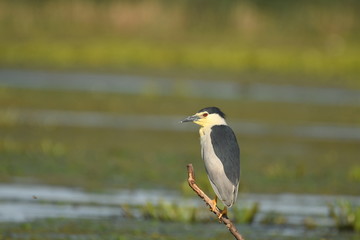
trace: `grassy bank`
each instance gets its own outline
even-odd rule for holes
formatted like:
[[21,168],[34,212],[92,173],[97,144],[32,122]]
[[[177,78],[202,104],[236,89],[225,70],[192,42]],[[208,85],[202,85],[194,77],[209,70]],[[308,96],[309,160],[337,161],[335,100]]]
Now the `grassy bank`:
[[244,74],[259,74],[263,76],[262,81],[271,82],[282,82],[298,84],[328,85],[359,88],[360,62],[359,27],[354,23],[360,21],[355,9],[359,7],[355,0],[346,4],[333,2],[317,4],[306,1],[301,4],[289,4],[284,1],[268,4],[263,1],[247,1],[243,2],[227,1],[221,4],[213,0],[204,6],[201,1],[173,1],[166,3],[162,1],[40,1],[36,2],[22,1],[0,1],[0,67],[13,68],[27,68],[69,70],[88,69],[95,71],[103,71],[144,73],[201,74],[216,75],[220,78],[231,76],[242,81]]
[[282,79],[287,78],[287,83],[296,84],[301,79],[300,84],[317,85],[327,85],[360,88],[360,83],[357,79],[360,75],[360,48],[356,44],[339,54],[328,53],[325,49],[303,48],[274,46],[268,47],[264,46],[250,47],[234,42],[223,42],[220,46],[216,43],[209,43],[185,41],[179,44],[167,41],[163,42],[143,40],[121,40],[116,41],[104,38],[85,42],[77,41],[61,41],[54,39],[31,40],[26,42],[2,41],[0,49],[2,56],[0,63],[3,67],[18,68],[40,68],[63,70],[90,69],[100,71],[112,71],[145,73],[150,72],[182,72],[182,74],[191,74],[195,72],[204,72],[228,78],[236,76],[241,79],[241,75],[245,73],[269,74],[265,82],[284,82],[273,77],[280,75]]

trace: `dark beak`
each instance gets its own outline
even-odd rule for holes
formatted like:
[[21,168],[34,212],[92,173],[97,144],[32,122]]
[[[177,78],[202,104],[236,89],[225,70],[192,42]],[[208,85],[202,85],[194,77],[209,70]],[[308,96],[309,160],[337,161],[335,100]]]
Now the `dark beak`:
[[181,123],[188,122],[192,122],[200,119],[200,117],[196,115],[192,115],[194,116],[190,116],[186,118],[179,122]]

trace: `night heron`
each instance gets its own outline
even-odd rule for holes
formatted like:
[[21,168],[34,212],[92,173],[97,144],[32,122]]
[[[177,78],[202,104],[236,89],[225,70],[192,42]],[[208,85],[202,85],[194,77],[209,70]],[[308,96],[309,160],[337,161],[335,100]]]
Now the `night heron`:
[[198,111],[197,113],[184,119],[180,122],[193,122],[201,126],[199,131],[201,147],[201,155],[204,161],[207,174],[213,189],[216,194],[215,198],[213,202],[216,209],[217,199],[218,198],[223,202],[225,206],[221,213],[220,217],[227,214],[227,207],[229,208],[233,205],[237,198],[240,175],[240,151],[236,137],[233,131],[227,124],[225,120],[225,115],[218,107],[208,107]]

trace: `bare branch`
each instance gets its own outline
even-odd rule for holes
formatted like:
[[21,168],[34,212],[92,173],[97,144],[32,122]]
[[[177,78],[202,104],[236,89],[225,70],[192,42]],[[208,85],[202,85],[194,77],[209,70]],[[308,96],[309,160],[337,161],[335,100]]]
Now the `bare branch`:
[[227,216],[221,216],[221,212],[217,206],[214,206],[214,204],[210,198],[199,188],[195,181],[195,177],[194,170],[192,164],[188,164],[187,166],[188,174],[188,183],[189,185],[206,204],[210,207],[210,211],[217,215],[217,216],[224,224],[236,239],[241,240],[245,240],[237,230],[235,226]]

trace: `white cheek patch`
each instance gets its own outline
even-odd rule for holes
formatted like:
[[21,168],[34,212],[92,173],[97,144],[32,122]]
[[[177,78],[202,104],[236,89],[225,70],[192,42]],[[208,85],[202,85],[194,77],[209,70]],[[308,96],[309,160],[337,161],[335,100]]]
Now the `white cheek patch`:
[[209,114],[206,118],[206,125],[227,125],[225,119],[223,118],[217,114]]

